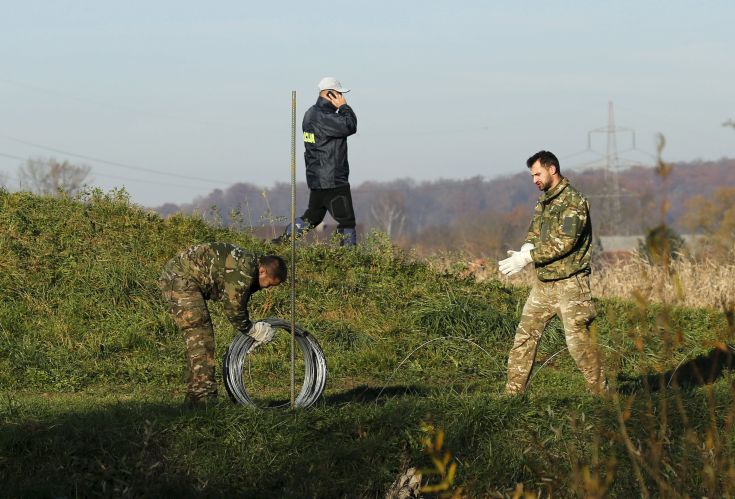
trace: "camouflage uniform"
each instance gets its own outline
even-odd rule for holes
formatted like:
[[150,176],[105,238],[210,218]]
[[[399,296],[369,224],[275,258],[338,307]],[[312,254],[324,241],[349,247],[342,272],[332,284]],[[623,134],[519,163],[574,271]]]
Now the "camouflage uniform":
[[258,289],[258,262],[255,256],[229,243],[216,242],[194,246],[182,252],[167,263],[158,282],[160,288],[177,325],[183,334],[186,345],[186,359],[188,371],[188,401],[194,402],[217,398],[217,387],[215,378],[214,333],[206,300],[220,300],[230,321],[237,330],[246,332],[251,325],[247,308],[250,295]]
[[571,355],[582,372],[591,391],[598,392],[604,387],[605,379],[597,346],[590,334],[589,326],[596,314],[591,295],[589,280],[592,236],[588,201],[563,178],[557,186],[542,194],[537,203],[525,243],[535,244],[531,254],[536,269],[538,280],[534,285],[523,309],[521,320],[517,328],[514,343],[509,355],[506,392],[512,394],[523,393],[532,368],[539,340],[546,326],[555,315],[559,315],[563,323],[567,345]]

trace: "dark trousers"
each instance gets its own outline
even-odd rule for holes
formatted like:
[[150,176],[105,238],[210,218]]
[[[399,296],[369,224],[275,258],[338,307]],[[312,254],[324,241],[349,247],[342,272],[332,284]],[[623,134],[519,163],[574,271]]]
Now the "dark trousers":
[[328,211],[338,224],[337,229],[354,229],[356,225],[355,215],[352,200],[351,193],[349,184],[329,189],[311,190],[310,193],[308,207],[302,217],[305,223],[310,227],[314,227],[320,224]]

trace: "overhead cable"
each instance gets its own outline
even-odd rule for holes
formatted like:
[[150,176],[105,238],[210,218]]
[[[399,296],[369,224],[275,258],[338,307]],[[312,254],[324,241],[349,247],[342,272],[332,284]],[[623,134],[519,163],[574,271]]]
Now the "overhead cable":
[[[191,190],[200,190],[195,186],[171,183],[169,182],[165,182],[146,180],[108,174],[100,173],[95,170],[90,171],[92,177],[101,177],[130,182],[149,184],[180,188]],[[0,152],[0,157],[19,160],[24,162],[29,159]]]
[[132,165],[127,164],[86,155],[63,150],[5,135],[0,135],[0,138],[48,151],[75,157],[122,168],[165,176],[197,181],[221,185],[231,185],[233,182],[228,182],[200,177],[186,175],[149,168]]

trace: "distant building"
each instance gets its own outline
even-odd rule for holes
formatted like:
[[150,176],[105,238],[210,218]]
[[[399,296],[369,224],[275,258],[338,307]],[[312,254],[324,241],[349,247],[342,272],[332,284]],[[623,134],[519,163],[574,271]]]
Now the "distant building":
[[644,235],[635,235],[633,236],[601,236],[599,237],[603,252],[605,253],[612,252],[632,252],[637,251],[640,242],[644,240]]

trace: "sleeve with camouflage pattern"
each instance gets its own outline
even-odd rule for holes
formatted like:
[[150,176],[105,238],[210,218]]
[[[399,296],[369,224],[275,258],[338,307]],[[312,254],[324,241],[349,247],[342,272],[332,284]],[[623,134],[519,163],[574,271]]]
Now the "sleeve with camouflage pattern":
[[537,202],[532,219],[524,244],[532,244],[535,246],[537,246],[540,239],[540,228],[541,222],[542,206],[540,202]]
[[252,277],[247,275],[240,274],[236,279],[226,279],[224,290],[223,303],[223,308],[229,320],[236,330],[246,334],[252,325],[247,307],[250,298],[248,291],[252,282]]

